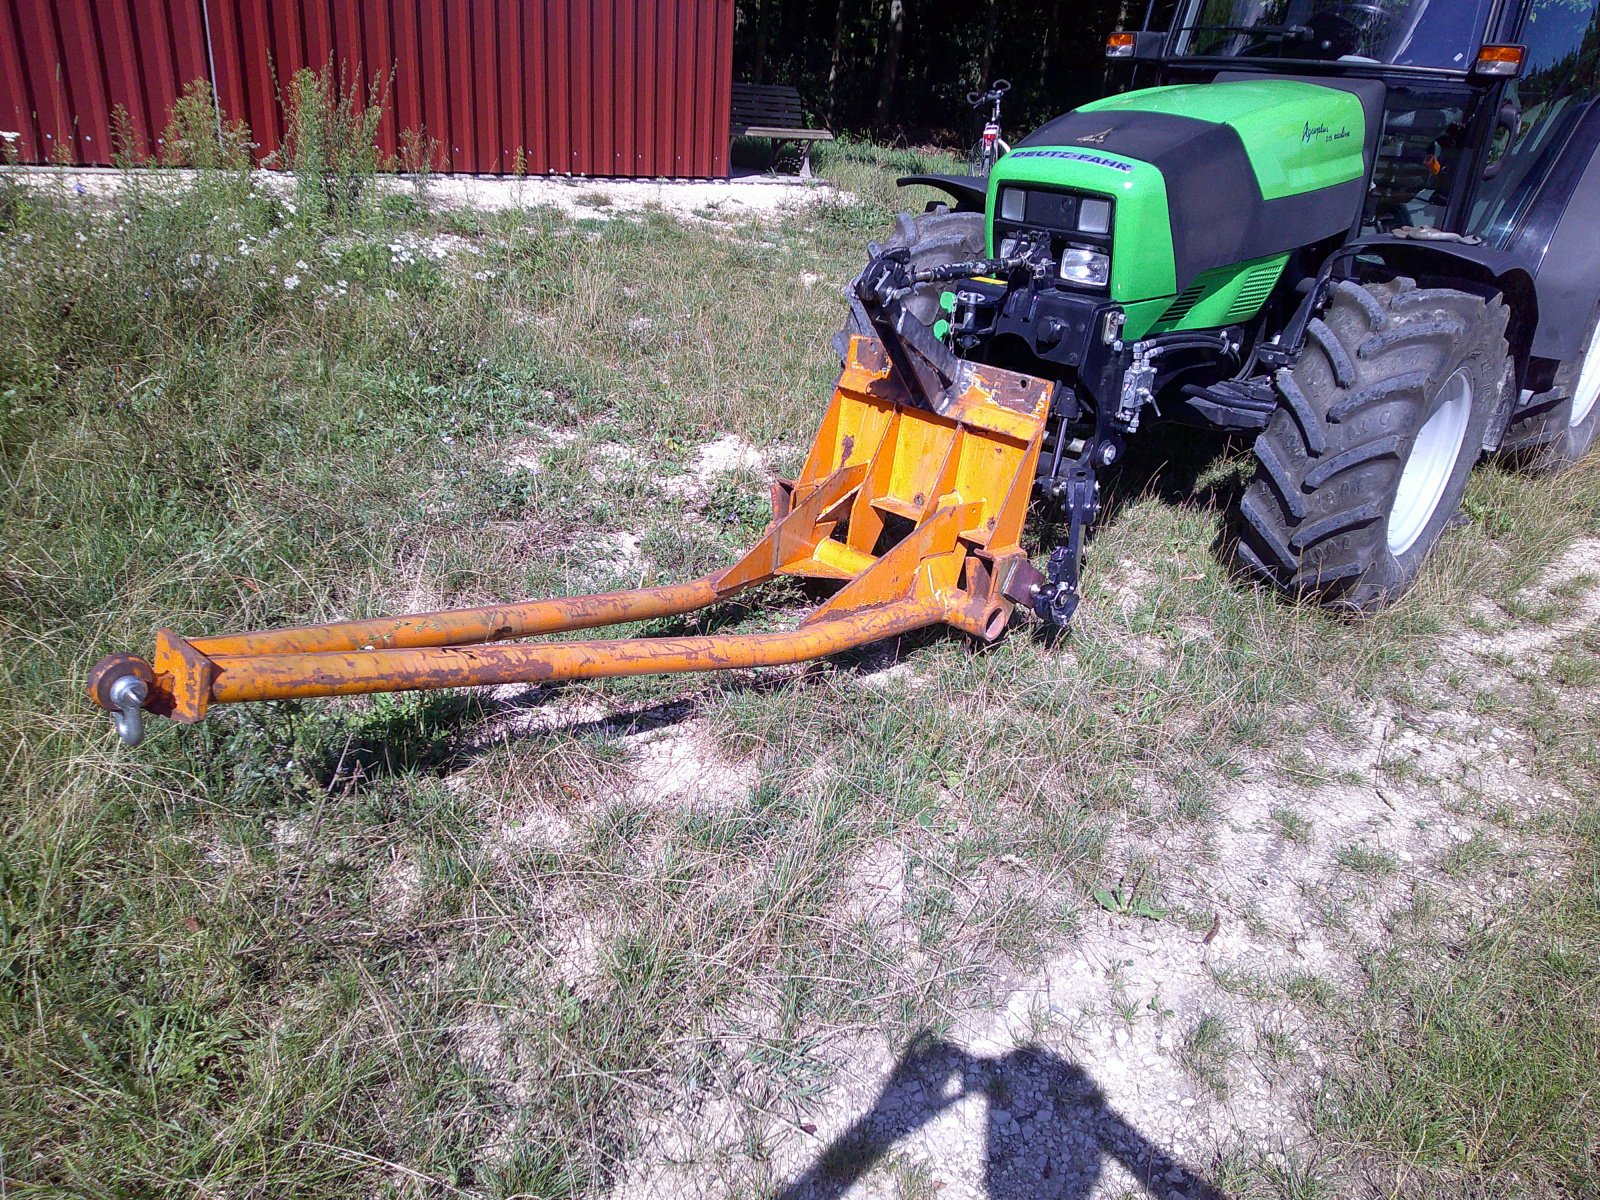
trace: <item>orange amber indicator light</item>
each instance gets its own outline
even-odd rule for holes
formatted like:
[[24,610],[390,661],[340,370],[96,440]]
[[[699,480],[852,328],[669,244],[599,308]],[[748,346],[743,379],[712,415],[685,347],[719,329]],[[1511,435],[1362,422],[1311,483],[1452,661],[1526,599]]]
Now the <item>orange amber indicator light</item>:
[[1133,56],[1135,45],[1135,35],[1131,32],[1114,32],[1108,36],[1106,44],[1106,57],[1111,58],[1124,58]]
[[1477,74],[1501,77],[1515,77],[1521,75],[1526,56],[1526,48],[1520,45],[1502,44],[1489,44],[1480,48],[1474,68]]

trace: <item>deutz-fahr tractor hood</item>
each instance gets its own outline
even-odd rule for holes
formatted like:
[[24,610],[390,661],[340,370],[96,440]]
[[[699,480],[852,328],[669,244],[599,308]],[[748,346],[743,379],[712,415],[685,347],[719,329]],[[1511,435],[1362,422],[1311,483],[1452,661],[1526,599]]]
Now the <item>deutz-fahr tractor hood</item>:
[[1383,83],[1339,80],[1324,82],[1255,76],[1149,89],[1096,101],[1043,125],[998,162],[991,175],[988,210],[995,221],[997,192],[1008,184],[1033,184],[1103,194],[1114,198],[1111,296],[1128,304],[1179,294],[1204,272],[1280,254],[1350,230],[1361,212],[1383,106]]

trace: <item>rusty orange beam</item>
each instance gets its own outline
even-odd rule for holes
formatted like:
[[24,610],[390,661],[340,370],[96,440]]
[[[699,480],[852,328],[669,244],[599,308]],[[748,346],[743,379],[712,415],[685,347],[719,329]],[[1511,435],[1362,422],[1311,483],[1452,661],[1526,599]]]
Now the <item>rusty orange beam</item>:
[[208,701],[216,704],[514,683],[553,683],[642,674],[696,672],[784,665],[827,656],[941,622],[945,610],[933,600],[915,599],[866,610],[854,610],[824,622],[794,630],[740,635],[692,636],[541,643],[212,657]]
[[[98,676],[111,664],[137,672],[148,686],[143,708],[186,724],[202,720],[212,704],[508,683],[546,683],[607,676],[713,670],[783,664],[826,655],[940,621],[972,629],[972,601],[957,586],[964,554],[956,548],[962,530],[978,516],[981,505],[947,506],[874,564],[893,587],[886,596],[864,587],[874,572],[870,569],[834,600],[856,588],[865,594],[817,611],[798,630],[780,633],[568,642],[348,647],[349,629],[374,623],[343,623],[333,648],[284,647],[263,651],[247,645],[223,654],[210,649],[221,639],[184,639],[169,630],[159,631],[152,665],[120,655],[95,668]],[[712,596],[726,594],[768,577],[797,551],[771,547],[771,534],[739,563],[709,580]],[[616,609],[610,598],[631,599],[635,594],[619,593],[516,607],[552,620],[563,614],[584,618]],[[460,610],[455,633],[470,633],[481,610]],[[404,632],[419,637],[438,629],[430,620],[419,629],[408,624]],[[843,484],[820,491],[810,504],[824,504]],[[99,698],[99,690],[115,674],[91,681],[91,694]],[[306,627],[314,635],[330,627]],[[807,505],[795,514],[804,520]]]
[[193,649],[209,657],[263,654],[311,653],[483,643],[681,615],[709,605],[739,589],[718,590],[718,573],[682,584],[506,605],[445,610],[392,618],[365,619],[190,639]]
[[814,549],[819,539],[818,518],[823,510],[854,493],[866,471],[862,468],[846,468],[836,471],[787,514],[735,565],[687,583],[504,605],[444,610],[398,617],[362,619],[227,635],[212,635],[189,639],[188,644],[204,656],[330,652],[369,649],[455,646],[508,640],[677,616],[708,606],[768,579]]

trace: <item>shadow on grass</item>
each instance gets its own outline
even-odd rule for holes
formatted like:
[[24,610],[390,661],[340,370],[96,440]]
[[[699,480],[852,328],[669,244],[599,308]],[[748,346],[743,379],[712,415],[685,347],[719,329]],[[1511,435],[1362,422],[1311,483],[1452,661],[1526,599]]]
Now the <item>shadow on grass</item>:
[[1117,519],[1120,510],[1148,496],[1172,507],[1217,512],[1222,518],[1211,552],[1231,568],[1238,535],[1238,511],[1248,483],[1248,475],[1227,467],[1228,456],[1247,443],[1240,434],[1231,436],[1172,423],[1157,424],[1145,438],[1134,438],[1120,467],[1104,472],[1102,516],[1089,533],[1090,544],[1098,531]]
[[[559,703],[569,691],[584,684],[528,684],[521,689],[445,690],[379,700],[372,710],[343,717],[307,761],[312,775],[324,789],[350,795],[386,777],[411,774],[439,776],[453,774],[489,752],[502,738],[476,736],[487,730],[512,728],[513,740],[549,735],[611,739],[659,731],[695,718],[702,704],[698,694],[681,695],[592,717],[539,719],[541,712]],[[960,634],[939,625],[786,668],[751,668],[723,674],[716,686],[723,692],[768,693],[788,687],[807,672],[824,668],[860,677],[884,671],[922,647]],[[702,611],[699,624],[688,616],[650,624],[637,638],[739,633],[738,624],[764,609],[758,596],[735,604],[724,603]],[[286,706],[292,713],[314,712],[317,702],[293,702]],[[796,627],[809,607],[785,614]],[[809,598],[814,604],[827,594],[820,591]]]
[[[350,794],[377,779],[406,774],[438,775],[448,773],[457,761],[460,730],[482,721],[496,704],[487,695],[456,691],[432,693],[410,701],[382,703],[350,720],[341,735],[331,736],[307,763],[308,773],[326,790]],[[300,702],[293,702],[293,712],[303,711]]]
[[[1247,443],[1242,435],[1231,435],[1163,421],[1129,443],[1123,462],[1100,473],[1101,509],[1098,520],[1085,531],[1083,577],[1086,582],[1097,568],[1091,556],[1096,540],[1121,518],[1122,511],[1150,497],[1171,508],[1217,512],[1221,518],[1209,549],[1240,587],[1258,587],[1261,583],[1244,568],[1236,553],[1239,531],[1239,506],[1249,481],[1248,474],[1232,468],[1229,458]],[[1068,538],[1068,526],[1059,516],[1036,504],[1031,507],[1023,541],[1030,555],[1045,554]],[[1050,647],[1070,638],[1072,627],[1059,628],[1039,621],[1030,626],[1032,636]]]
[[1109,489],[1108,513],[1113,514],[1119,505],[1130,504],[1147,495],[1174,507],[1214,511],[1221,517],[1209,549],[1236,586],[1248,589],[1268,586],[1247,567],[1237,552],[1241,526],[1240,505],[1253,473],[1253,454],[1248,460],[1252,467],[1244,471],[1226,468],[1228,456],[1252,444],[1251,434],[1227,434],[1169,423],[1157,425],[1151,438],[1133,443],[1117,479]]
[[889,1076],[871,1109],[840,1134],[799,1178],[777,1193],[777,1200],[832,1200],[843,1195],[904,1139],[974,1093],[985,1099],[984,1189],[988,1200],[1088,1200],[1097,1191],[1107,1160],[1119,1163],[1153,1196],[1174,1200],[1227,1200],[1218,1188],[1150,1142],[1112,1107],[1085,1068],[1039,1048],[1024,1048],[996,1057],[978,1056],[925,1032],[914,1038]]
[[1120,468],[1105,472],[1106,509],[1114,513],[1117,507],[1148,495],[1172,505],[1229,510],[1242,498],[1246,481],[1235,472],[1217,473],[1218,464],[1230,453],[1248,444],[1247,435],[1228,435],[1173,423],[1160,423],[1131,441]]

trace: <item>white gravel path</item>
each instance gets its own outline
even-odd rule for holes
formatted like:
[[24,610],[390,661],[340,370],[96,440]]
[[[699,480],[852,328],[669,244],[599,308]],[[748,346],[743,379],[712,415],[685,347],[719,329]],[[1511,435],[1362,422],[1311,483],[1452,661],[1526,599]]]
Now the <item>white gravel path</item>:
[[[378,176],[378,186],[399,192],[425,194],[429,202],[446,208],[503,209],[554,207],[573,217],[603,218],[616,214],[658,210],[689,217],[711,213],[720,216],[778,215],[824,200],[840,200],[844,194],[822,180],[754,174],[726,180],[608,179],[572,177],[525,177],[434,175],[423,181],[401,176]],[[87,196],[109,196],[125,183],[130,174],[109,168],[0,167],[31,186],[80,189]],[[142,183],[186,187],[194,173],[183,169],[146,169],[136,172]],[[257,171],[256,178],[269,189],[286,190],[293,185],[292,177],[279,172]]]

